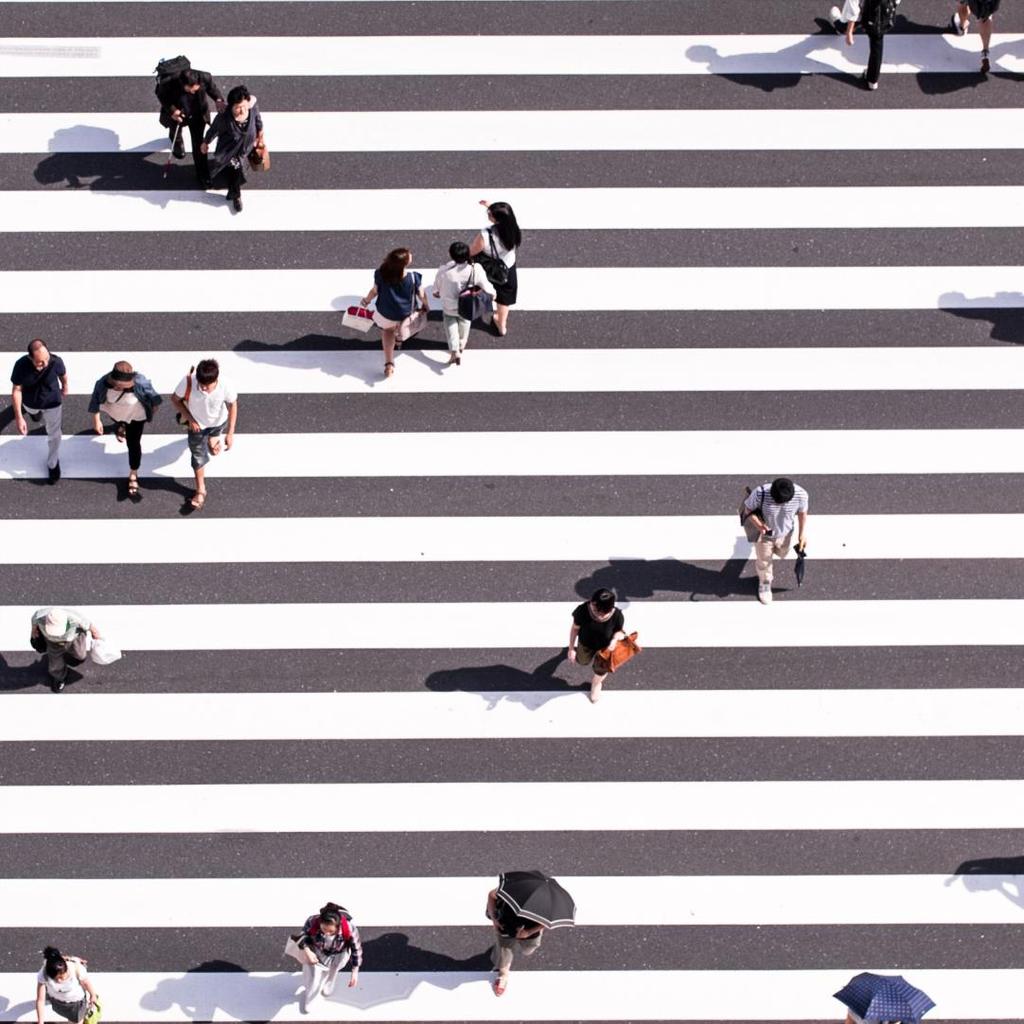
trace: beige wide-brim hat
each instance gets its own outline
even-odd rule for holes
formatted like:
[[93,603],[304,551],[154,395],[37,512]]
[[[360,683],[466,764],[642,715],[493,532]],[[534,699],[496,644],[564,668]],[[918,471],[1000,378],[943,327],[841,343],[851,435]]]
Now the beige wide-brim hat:
[[67,613],[60,609],[51,609],[40,624],[41,631],[46,638],[56,641],[63,639],[67,632],[69,623]]

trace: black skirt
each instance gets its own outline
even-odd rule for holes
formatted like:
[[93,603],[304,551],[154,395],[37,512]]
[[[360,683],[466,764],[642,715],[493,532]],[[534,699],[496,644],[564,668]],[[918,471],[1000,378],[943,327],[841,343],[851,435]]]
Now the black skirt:
[[496,286],[496,303],[505,306],[511,306],[516,303],[518,287],[517,278],[517,266],[514,265],[508,268],[508,279],[505,285],[500,286]]

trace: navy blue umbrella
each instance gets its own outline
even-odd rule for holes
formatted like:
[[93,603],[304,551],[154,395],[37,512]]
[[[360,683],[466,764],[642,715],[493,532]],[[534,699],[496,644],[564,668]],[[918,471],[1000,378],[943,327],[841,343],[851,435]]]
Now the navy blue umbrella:
[[901,976],[886,976],[865,972],[855,977],[834,996],[865,1021],[895,1021],[911,1024],[920,1020],[935,1004],[926,994],[909,983]]

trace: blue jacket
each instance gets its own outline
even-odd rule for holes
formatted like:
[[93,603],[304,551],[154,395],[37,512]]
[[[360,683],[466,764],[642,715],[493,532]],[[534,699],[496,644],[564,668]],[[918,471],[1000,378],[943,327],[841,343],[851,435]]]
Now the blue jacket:
[[[163,399],[155,390],[147,377],[136,372],[132,390],[146,411],[146,421],[151,423],[155,407],[162,403]],[[89,413],[99,413],[101,404],[106,401],[106,393],[109,387],[107,380],[108,375],[104,374],[95,384],[88,408]]]

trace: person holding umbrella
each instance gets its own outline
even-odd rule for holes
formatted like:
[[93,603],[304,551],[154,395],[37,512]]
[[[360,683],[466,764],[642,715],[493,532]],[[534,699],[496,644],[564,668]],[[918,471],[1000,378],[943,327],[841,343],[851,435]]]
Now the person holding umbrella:
[[573,926],[575,917],[575,904],[572,898],[556,880],[538,871],[501,873],[497,887],[488,894],[485,913],[496,931],[495,944],[492,951],[492,963],[499,974],[492,985],[495,995],[502,996],[507,988],[509,974],[516,949],[526,956],[532,956],[540,946],[544,931],[550,928]]

